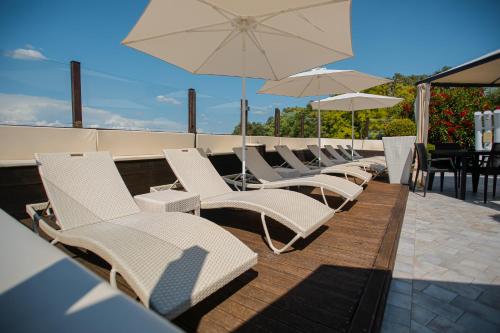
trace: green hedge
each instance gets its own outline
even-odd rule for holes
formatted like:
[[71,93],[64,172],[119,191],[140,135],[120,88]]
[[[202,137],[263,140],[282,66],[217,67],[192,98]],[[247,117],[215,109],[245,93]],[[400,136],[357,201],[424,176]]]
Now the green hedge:
[[396,136],[411,136],[416,135],[416,124],[412,120],[408,119],[394,119],[386,124],[384,132],[385,136],[391,137]]

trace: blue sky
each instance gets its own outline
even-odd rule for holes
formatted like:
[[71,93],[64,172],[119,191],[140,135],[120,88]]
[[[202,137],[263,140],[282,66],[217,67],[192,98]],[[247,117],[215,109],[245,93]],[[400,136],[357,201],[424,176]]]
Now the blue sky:
[[[127,1],[69,0],[46,1],[1,0],[0,8],[0,122],[63,125],[70,123],[68,61],[79,60],[83,68],[83,97],[86,114],[84,118],[85,125],[159,129],[179,131],[185,130],[187,117],[186,90],[192,86],[198,93],[198,126],[202,131],[224,133],[230,132],[239,119],[238,102],[241,92],[241,81],[237,78],[193,75],[183,70],[119,44],[137,21],[148,0]],[[355,57],[326,66],[338,69],[354,69],[380,76],[390,77],[396,72],[407,74],[429,74],[446,65],[454,66],[496,49],[500,47],[500,27],[498,20],[500,1],[496,0],[352,0],[352,38]],[[248,80],[248,95],[251,108],[250,121],[262,121],[271,116],[274,108],[305,104],[308,100],[254,94],[262,84],[263,80]]]

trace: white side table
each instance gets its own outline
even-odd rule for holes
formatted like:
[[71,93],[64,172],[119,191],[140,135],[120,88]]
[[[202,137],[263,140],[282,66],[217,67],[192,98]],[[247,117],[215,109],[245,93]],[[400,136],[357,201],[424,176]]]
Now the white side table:
[[165,191],[152,192],[134,196],[134,200],[141,209],[142,210],[150,212],[189,212],[193,211],[195,215],[200,215],[200,196],[197,194],[181,191],[171,190],[163,190]]

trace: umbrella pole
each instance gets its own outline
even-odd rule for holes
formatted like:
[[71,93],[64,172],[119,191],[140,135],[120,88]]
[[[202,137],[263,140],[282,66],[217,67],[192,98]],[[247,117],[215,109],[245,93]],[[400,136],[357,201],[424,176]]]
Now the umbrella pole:
[[246,189],[246,122],[247,124],[246,113],[247,106],[246,99],[246,58],[245,60],[246,52],[246,47],[245,32],[242,35],[242,70],[243,74],[242,79],[242,92],[241,115],[241,122],[240,127],[241,125],[242,145],[242,190],[245,191]]
[[[318,116],[317,114],[318,120],[318,131],[317,129],[318,137],[318,145],[319,149],[318,154],[318,168],[321,168],[321,99],[318,99]],[[317,77],[318,83],[318,95],[320,92],[320,81],[319,77]]]
[[318,145],[319,149],[318,156],[318,167],[321,167],[321,108],[320,101],[318,101],[318,140]]
[[351,161],[354,161],[354,156],[353,158],[354,152],[354,116],[353,103],[351,99],[351,126],[352,124],[351,137],[352,140],[351,145]]
[[242,121],[241,122],[242,148],[242,190],[245,191],[246,189],[246,125],[247,121],[246,116],[246,107],[247,109],[246,100],[246,79],[244,75],[242,78],[242,90],[241,117]]

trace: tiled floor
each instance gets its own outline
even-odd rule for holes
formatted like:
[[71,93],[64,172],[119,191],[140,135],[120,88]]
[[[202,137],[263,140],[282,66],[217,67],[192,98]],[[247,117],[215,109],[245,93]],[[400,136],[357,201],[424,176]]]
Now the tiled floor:
[[410,193],[397,255],[394,273],[383,322],[382,332],[500,332],[500,191],[497,199],[493,200],[490,193],[489,201],[485,206],[482,202],[483,187],[480,182],[478,194],[471,193],[472,185],[468,186],[467,198],[465,202],[454,198],[452,177],[446,177],[444,193],[439,193],[439,179],[435,180],[434,191],[423,197],[421,192]]

